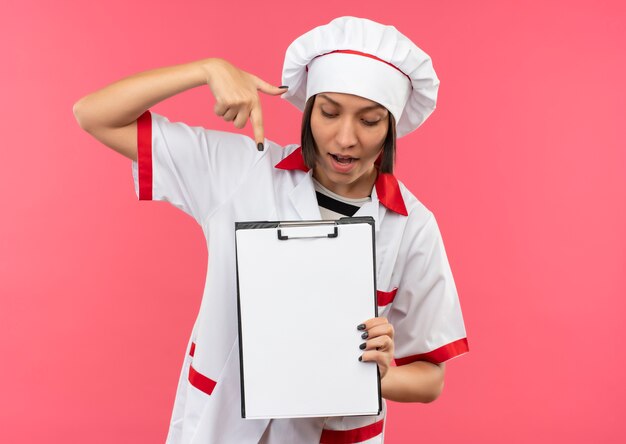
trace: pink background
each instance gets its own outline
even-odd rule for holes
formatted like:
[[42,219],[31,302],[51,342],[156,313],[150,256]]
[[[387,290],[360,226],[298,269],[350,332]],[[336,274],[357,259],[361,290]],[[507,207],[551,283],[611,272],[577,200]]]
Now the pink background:
[[[460,294],[472,352],[449,363],[444,393],[434,404],[390,404],[386,442],[549,443],[626,442],[624,364],[626,277],[626,62],[626,12],[622,1],[466,1],[366,3],[362,1],[269,2],[157,2],[153,1],[55,2],[8,0],[0,13],[2,158],[0,176],[3,205],[0,221],[0,441],[10,443],[151,443],[164,441],[186,342],[199,306],[207,258],[202,231],[191,218],[165,203],[139,203],[134,194],[130,161],[96,142],[76,125],[71,107],[78,98],[117,79],[139,71],[211,56],[222,57],[278,86],[284,50],[296,36],[339,15],[358,15],[394,25],[431,55],[441,82],[438,109],[420,130],[400,140],[397,175],[437,216]],[[154,109],[172,118],[219,129],[238,131],[213,115],[210,90],[201,87],[164,102]],[[298,142],[300,113],[284,100],[263,96],[267,138],[282,144]]]

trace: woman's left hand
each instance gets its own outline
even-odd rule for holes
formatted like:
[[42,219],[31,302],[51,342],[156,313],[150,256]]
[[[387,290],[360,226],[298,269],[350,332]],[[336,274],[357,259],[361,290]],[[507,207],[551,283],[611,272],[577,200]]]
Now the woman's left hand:
[[376,317],[368,320],[356,328],[362,332],[362,338],[366,340],[360,347],[364,352],[360,359],[365,362],[372,361],[377,362],[381,380],[384,378],[388,371],[394,356],[394,331],[393,327],[385,317]]

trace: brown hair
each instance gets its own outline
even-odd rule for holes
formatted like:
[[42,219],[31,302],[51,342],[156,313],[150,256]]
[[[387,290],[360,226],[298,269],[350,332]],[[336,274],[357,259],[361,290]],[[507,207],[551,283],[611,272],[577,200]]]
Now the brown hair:
[[[304,161],[306,165],[309,169],[313,169],[316,163],[317,149],[310,125],[311,116],[316,95],[314,95],[307,100],[303,114],[301,132],[301,144]],[[388,111],[389,124],[388,131],[383,146],[383,150],[379,167],[379,173],[393,173],[393,169],[395,161],[396,147],[396,130],[395,119],[392,114]]]

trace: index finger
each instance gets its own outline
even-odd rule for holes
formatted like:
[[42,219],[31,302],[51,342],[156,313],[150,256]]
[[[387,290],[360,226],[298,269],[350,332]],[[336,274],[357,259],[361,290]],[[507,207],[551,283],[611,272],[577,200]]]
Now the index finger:
[[253,130],[255,142],[257,143],[257,149],[262,152],[264,148],[264,137],[263,118],[261,109],[260,104],[252,108],[250,115],[250,119]]

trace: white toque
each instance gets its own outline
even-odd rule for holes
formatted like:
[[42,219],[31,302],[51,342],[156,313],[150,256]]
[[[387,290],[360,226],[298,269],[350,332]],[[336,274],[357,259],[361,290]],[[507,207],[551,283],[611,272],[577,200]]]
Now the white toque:
[[429,56],[393,26],[388,26],[366,19],[346,16],[337,18],[304,34],[291,43],[286,52],[282,76],[282,84],[290,88],[281,96],[302,111],[309,97],[322,92],[332,92],[354,94],[379,103],[387,108],[395,118],[397,137],[402,137],[420,126],[435,109],[439,82]]

